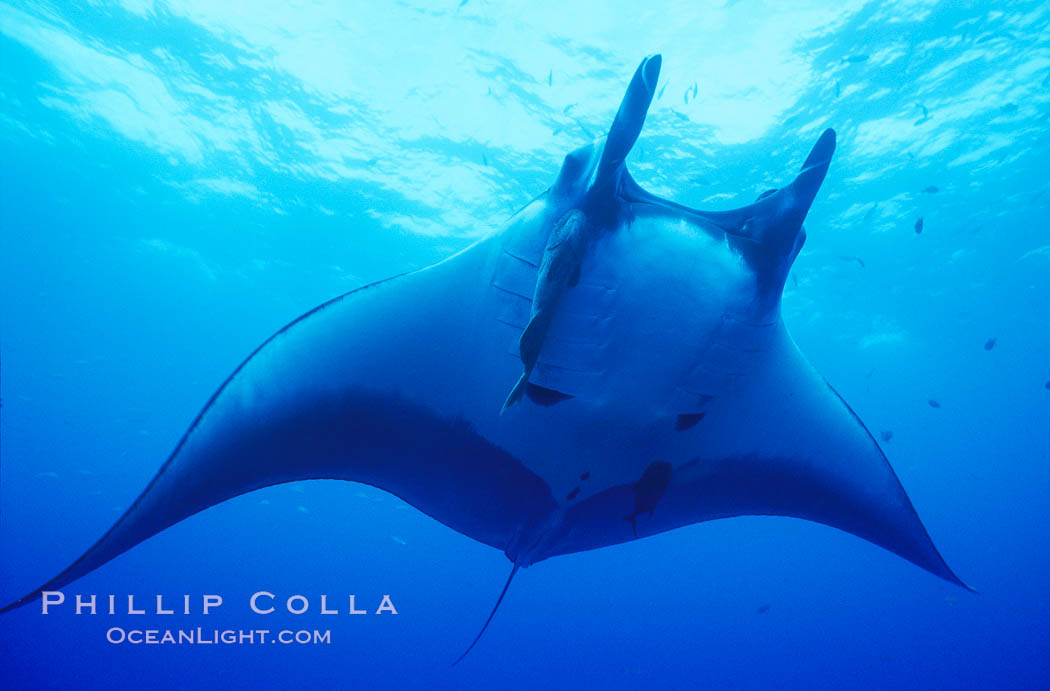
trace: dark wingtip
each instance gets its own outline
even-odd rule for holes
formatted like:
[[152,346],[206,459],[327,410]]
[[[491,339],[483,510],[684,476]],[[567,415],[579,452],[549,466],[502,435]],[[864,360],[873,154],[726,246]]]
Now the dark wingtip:
[[[941,557],[941,565],[945,573],[938,573],[941,577],[950,582],[961,587],[970,592],[976,594],[980,594],[980,591],[960,579]],[[937,556],[940,556],[939,551]]]
[[30,594],[16,600],[0,608],[0,615],[18,608],[28,603],[29,599],[33,594]]
[[976,594],[981,594],[981,591],[971,586],[957,577],[949,568],[948,570],[948,576],[942,576],[947,581],[961,587],[971,593]]
[[63,576],[73,568],[72,566],[65,571],[41,586],[0,608],[0,615],[30,604],[40,598],[45,591],[49,591],[58,590],[66,585],[74,579],[67,579]]

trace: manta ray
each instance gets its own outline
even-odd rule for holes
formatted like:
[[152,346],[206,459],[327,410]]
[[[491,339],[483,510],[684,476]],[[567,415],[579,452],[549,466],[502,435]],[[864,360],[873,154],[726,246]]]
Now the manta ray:
[[10,610],[67,585],[170,526],[210,506],[263,487],[309,479],[335,479],[368,484],[389,492],[454,530],[504,552],[513,568],[481,632],[486,629],[517,571],[548,558],[621,543],[704,521],[746,515],[790,516],[833,526],[879,545],[943,579],[966,587],[942,559],[880,447],[861,420],[798,351],[780,314],[785,278],[806,237],[802,224],[828,170],[837,140],[830,128],[820,136],[793,181],[734,211],[701,211],[653,195],[636,184],[624,162],[640,133],[658,81],[661,57],[642,60],[606,136],[567,155],[554,184],[515,214],[502,229],[437,264],[353,290],[309,311],[263,342],[218,388],[148,486],[107,533],[59,575],[1,610]]

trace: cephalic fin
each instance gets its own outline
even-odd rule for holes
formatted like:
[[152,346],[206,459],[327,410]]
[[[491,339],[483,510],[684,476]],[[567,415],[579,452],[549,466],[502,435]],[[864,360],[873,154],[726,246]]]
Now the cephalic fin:
[[600,188],[615,182],[627,156],[637,140],[654,96],[662,62],[661,56],[657,54],[643,59],[639,65],[631,81],[608,133],[598,166],[595,187]]

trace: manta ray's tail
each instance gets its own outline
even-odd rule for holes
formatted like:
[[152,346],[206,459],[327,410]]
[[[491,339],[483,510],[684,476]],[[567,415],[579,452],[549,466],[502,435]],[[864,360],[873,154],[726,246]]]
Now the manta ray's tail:
[[478,642],[493,618],[508,590],[510,584],[519,568],[519,564],[515,563],[499,596],[489,615],[481,629],[475,638],[467,648],[453,664],[455,666],[464,659]]

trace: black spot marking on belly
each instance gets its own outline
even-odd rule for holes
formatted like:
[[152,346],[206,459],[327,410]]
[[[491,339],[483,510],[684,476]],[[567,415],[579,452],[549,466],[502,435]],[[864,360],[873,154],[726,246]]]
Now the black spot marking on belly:
[[565,400],[573,398],[573,396],[556,390],[540,386],[529,382],[526,387],[526,393],[529,399],[535,404],[546,407],[552,406]]
[[691,428],[704,418],[705,413],[693,413],[691,414],[681,414],[677,416],[675,427],[676,430],[681,431]]
[[656,507],[670,483],[672,472],[672,464],[662,461],[655,461],[646,468],[641,477],[633,486],[634,496],[634,511],[623,519],[630,522],[635,537],[637,537],[637,530],[636,517],[648,512],[650,519]]
[[571,500],[575,498],[579,493],[581,488],[577,487],[576,486],[567,496],[567,500]]

